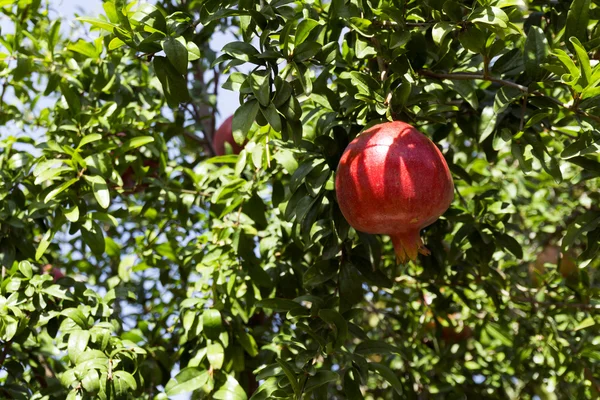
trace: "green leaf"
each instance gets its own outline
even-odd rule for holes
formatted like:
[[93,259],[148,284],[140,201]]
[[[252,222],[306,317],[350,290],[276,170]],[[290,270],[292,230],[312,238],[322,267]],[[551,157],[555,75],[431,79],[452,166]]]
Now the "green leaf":
[[52,230],[47,230],[45,234],[43,235],[41,240],[36,250],[35,257],[36,260],[39,260],[44,254],[50,244],[53,234]]
[[313,57],[319,53],[322,48],[322,45],[316,42],[304,42],[294,49],[293,56],[294,61],[298,62],[302,62],[307,60]]
[[79,215],[79,210],[78,206],[74,205],[70,209],[66,210],[64,210],[64,216],[71,222],[77,222],[79,219],[80,213]]
[[257,302],[256,307],[259,308],[264,308],[271,309],[278,312],[284,312],[289,311],[296,308],[303,307],[299,303],[286,299],[273,298],[269,299],[264,299]]
[[181,394],[192,392],[201,388],[209,381],[209,371],[204,371],[194,367],[188,367],[181,370],[175,377],[170,380],[165,387],[165,392],[170,396],[175,396]]
[[107,209],[110,204],[110,195],[108,187],[105,180],[101,176],[97,175],[93,176],[83,175],[84,179],[90,184],[95,197],[98,203],[102,208]]
[[261,112],[271,127],[275,132],[281,132],[282,128],[281,122],[281,118],[274,105],[271,103],[266,109],[261,108]]
[[67,348],[69,357],[72,362],[76,362],[75,361],[79,356],[86,349],[91,336],[89,331],[83,330],[73,330],[75,331],[70,331],[69,336],[68,344]]
[[181,103],[188,102],[190,98],[185,77],[181,74],[175,68],[165,57],[155,56],[153,60],[154,69],[158,78],[161,83],[163,90],[169,106],[176,107]]
[[363,299],[362,279],[358,273],[355,266],[351,263],[345,260],[341,265],[338,281],[340,296],[340,311],[343,312],[349,309]]
[[88,23],[95,27],[106,30],[107,31],[112,33],[114,28],[118,26],[108,21],[107,21],[95,18],[85,17],[77,17],[76,20],[78,20],[82,22]]
[[495,7],[486,7],[484,8],[479,8],[474,11],[470,17],[470,21],[477,24],[489,25],[496,26],[500,28],[504,29],[508,28],[509,19],[506,13],[502,9]]
[[503,113],[514,101],[522,97],[523,97],[524,93],[517,88],[503,86],[496,94],[494,101],[493,110],[494,113],[497,114]]
[[488,322],[485,326],[486,332],[492,337],[500,341],[502,345],[507,346],[512,348],[513,342],[508,335],[507,330],[502,328],[496,323]]
[[81,104],[80,95],[73,90],[67,82],[61,81],[59,85],[61,92],[65,98],[70,110],[74,114],[78,114],[81,110]]
[[88,144],[102,139],[102,135],[98,134],[91,134],[83,137],[78,146],[77,149],[79,149]]
[[217,340],[222,331],[222,319],[221,314],[218,310],[214,309],[208,309],[203,311],[203,329],[205,334],[208,339]]
[[162,47],[166,54],[168,59],[178,72],[182,74],[186,74],[188,69],[188,51],[185,40],[181,37],[177,38],[170,37],[162,42]]
[[231,375],[227,375],[227,378],[225,382],[212,396],[213,399],[220,400],[247,400],[247,396],[244,390],[240,385],[238,381]]
[[[339,377],[337,373],[333,371],[323,370],[318,370],[314,376],[309,377],[303,389],[303,393],[308,393],[316,389],[328,384],[338,381]],[[320,390],[326,390],[325,388]]]
[[487,106],[482,110],[479,125],[479,143],[481,143],[493,133],[495,129],[496,123],[497,115],[494,111],[493,107]]
[[319,25],[318,21],[309,18],[302,21],[298,26],[296,30],[295,40],[294,42],[296,47],[301,44],[305,41],[312,30]]
[[[28,261],[23,261],[19,262],[18,267],[19,271],[28,279],[31,279],[33,276],[33,270],[30,262]],[[10,267],[11,266],[7,267],[10,268]]]
[[102,230],[96,222],[93,222],[90,227],[83,226],[80,231],[84,241],[89,247],[95,255],[103,255],[105,248],[105,244],[104,235]]
[[581,85],[584,89],[587,88],[590,83],[592,83],[592,71],[589,58],[587,53],[585,49],[576,37],[572,37],[569,39],[573,46],[579,63],[579,67],[581,75],[582,80]]
[[229,43],[223,47],[222,51],[227,54],[237,59],[242,61],[249,62],[255,57],[259,55],[258,50],[248,43],[238,41]]
[[138,137],[133,137],[133,138],[124,143],[120,150],[123,152],[126,152],[153,142],[155,141],[154,137],[150,136],[136,136]]
[[188,61],[193,61],[197,60],[201,58],[201,52],[199,48],[194,42],[189,41],[186,43],[186,47],[188,52]]
[[348,325],[346,320],[336,311],[332,309],[321,309],[319,312],[319,317],[332,326],[334,329],[336,339],[335,340],[335,346],[338,347],[342,346],[346,340],[348,335]]
[[375,79],[369,75],[355,71],[351,71],[350,75],[352,83],[356,86],[359,92],[367,95],[372,96],[374,91],[376,91],[380,89],[379,83]]
[[345,395],[348,400],[360,400],[364,399],[364,398],[360,389],[360,376],[357,371],[353,368],[348,368],[344,376],[343,385]]
[[81,54],[86,56],[90,58],[98,58],[100,55],[95,46],[81,39],[79,39],[75,44],[67,45],[67,49]]
[[482,53],[485,47],[486,39],[486,35],[480,30],[474,26],[470,26],[460,31],[458,37],[460,42],[464,48],[472,52],[477,53]]
[[349,21],[350,26],[360,34],[366,37],[373,37],[373,33],[371,29],[372,22],[365,18],[351,17]]
[[67,189],[71,186],[78,181],[78,178],[74,178],[70,180],[59,185],[48,193],[44,199],[44,203],[47,203],[54,199],[55,197]]
[[574,331],[578,331],[592,326],[596,324],[596,323],[593,317],[589,316],[591,317],[588,317],[581,322],[575,327]]
[[549,54],[550,50],[547,39],[543,31],[537,26],[531,26],[528,33],[524,48],[524,64],[526,73],[535,80],[544,72],[540,67],[543,62],[545,61]]
[[443,21],[435,24],[432,30],[432,37],[434,41],[438,46],[442,43],[444,39],[449,33],[453,31],[454,25],[449,22]]
[[357,345],[354,351],[355,354],[366,355],[379,354],[383,355],[390,354],[400,354],[399,349],[392,345],[380,340],[366,340]]
[[511,252],[518,259],[523,259],[523,251],[521,246],[515,238],[510,235],[506,234],[496,234],[495,237],[498,243],[504,248]]
[[295,373],[289,364],[281,358],[277,358],[276,360],[284,372],[284,373],[288,379],[295,394],[297,399],[299,399],[301,393],[299,384]]
[[137,388],[137,384],[135,378],[129,372],[119,370],[113,372],[113,384],[115,388],[116,393],[121,396],[136,390]]
[[73,300],[75,299],[72,293],[58,285],[52,285],[50,286],[42,289],[41,292],[57,298],[59,299],[68,300]]
[[247,135],[256,119],[260,106],[257,100],[250,100],[242,105],[235,111],[232,126],[233,136],[236,143],[241,144],[245,142]]
[[567,231],[562,241],[562,245],[563,249],[570,248],[575,241],[578,237],[597,228],[600,224],[600,213],[593,211],[589,211],[584,214],[577,217],[573,222],[568,225]]
[[262,74],[254,73],[250,75],[250,83],[253,92],[255,96],[259,102],[263,107],[267,107],[270,102],[270,82],[268,74]]
[[589,21],[589,16],[591,0],[573,0],[568,11],[565,29],[565,38],[569,39],[573,36],[583,42],[587,41],[587,29]]
[[444,82],[461,96],[464,100],[468,102],[473,109],[476,110],[479,108],[479,102],[476,91],[476,87],[473,83],[468,81],[454,80],[444,80]]
[[247,332],[242,328],[237,331],[237,335],[239,343],[250,356],[251,357],[256,357],[258,354],[258,346],[253,336]]
[[390,384],[397,393],[401,396],[403,395],[403,388],[401,383],[399,379],[392,369],[391,369],[386,365],[374,362],[368,364],[369,369],[376,372]]
[[213,368],[217,370],[221,368],[223,364],[225,356],[223,346],[219,343],[211,343],[207,348],[207,357],[210,364]]
[[69,318],[74,321],[77,325],[83,329],[88,329],[88,326],[87,319],[83,313],[82,311],[77,308],[67,308],[62,311],[61,314],[62,315]]

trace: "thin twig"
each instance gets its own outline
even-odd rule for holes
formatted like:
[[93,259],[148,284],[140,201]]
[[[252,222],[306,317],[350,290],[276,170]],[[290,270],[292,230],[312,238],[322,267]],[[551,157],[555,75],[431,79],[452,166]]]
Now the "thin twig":
[[589,304],[575,303],[571,303],[540,301],[524,297],[512,297],[511,300],[515,302],[525,302],[534,305],[547,307],[566,308],[570,308],[582,310],[600,310],[600,304]]
[[524,86],[511,81],[496,78],[488,76],[487,77],[483,74],[477,73],[436,73],[426,70],[420,70],[419,73],[424,76],[440,79],[459,80],[484,80],[494,82],[502,85],[516,88],[526,93],[528,92],[528,88]]
[[211,116],[212,128],[212,133],[214,136],[214,132],[216,132],[216,121],[217,105],[218,93],[219,85],[220,71],[218,67],[216,67],[213,72],[214,72],[214,86],[213,93],[215,100],[215,102]]
[[[215,131],[212,123],[210,119],[203,121],[203,117],[210,117],[212,114],[207,105],[202,103],[200,108],[193,100],[191,104],[194,110],[194,118],[197,124],[203,126],[204,137],[208,143],[208,149],[211,156],[216,156],[216,151],[214,147],[213,138]],[[195,80],[200,83],[203,90],[207,90],[204,79],[204,71],[199,63],[194,74]]]
[[437,73],[427,70],[421,70],[417,72],[423,76],[439,79],[458,80],[483,80],[493,82],[501,85],[515,88],[521,90],[527,95],[536,95],[547,99],[564,108],[569,111],[596,121],[600,123],[600,116],[593,115],[586,112],[575,107],[571,107],[566,105],[559,100],[538,91],[530,92],[528,88],[524,86],[511,81],[492,77],[481,73]]
[[383,58],[380,54],[381,50],[379,41],[374,37],[373,38],[372,36],[371,41],[375,48],[377,52],[377,56],[376,58],[378,66],[380,73],[380,82],[384,82],[387,76],[388,71],[387,66]]
[[4,103],[4,98],[7,86],[8,86],[8,77],[4,82],[2,86],[2,90],[0,94],[0,111],[3,107]]

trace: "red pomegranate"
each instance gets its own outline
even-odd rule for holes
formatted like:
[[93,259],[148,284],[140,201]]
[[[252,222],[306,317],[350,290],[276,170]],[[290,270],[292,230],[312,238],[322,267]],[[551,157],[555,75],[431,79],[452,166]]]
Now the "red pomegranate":
[[65,276],[58,267],[54,267],[50,264],[46,264],[42,266],[42,272],[45,274],[50,274],[53,278],[53,282],[57,282],[57,281]]
[[243,146],[238,145],[235,141],[233,137],[232,126],[233,115],[224,121],[220,127],[216,131],[213,139],[213,143],[215,150],[216,155],[220,156],[225,154],[225,143],[229,143],[232,148],[233,154],[239,154],[243,148]]
[[360,231],[375,234],[387,234],[391,236],[395,251],[401,262],[415,260],[419,252],[428,256],[429,252],[424,246],[420,234],[421,229],[431,224],[449,208],[454,196],[454,187],[452,178],[447,165],[440,151],[430,140],[411,125],[398,121],[377,124],[363,132],[347,147],[339,163],[336,175],[336,189],[339,206],[344,216],[351,226]]
[[[138,179],[135,174],[134,170],[130,165],[121,176],[123,183],[123,189],[129,192],[137,192],[144,191],[148,186],[148,184],[138,184]],[[153,177],[159,176],[158,175],[159,162],[151,159],[147,159],[143,161],[143,167],[150,167],[146,176]]]

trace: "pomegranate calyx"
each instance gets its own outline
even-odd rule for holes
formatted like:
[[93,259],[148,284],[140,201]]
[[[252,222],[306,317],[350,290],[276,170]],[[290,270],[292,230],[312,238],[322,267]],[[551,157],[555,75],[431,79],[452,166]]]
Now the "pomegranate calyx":
[[404,232],[390,235],[396,255],[401,263],[405,263],[409,260],[416,260],[419,253],[425,255],[430,255],[430,251],[424,246],[419,230],[414,231]]

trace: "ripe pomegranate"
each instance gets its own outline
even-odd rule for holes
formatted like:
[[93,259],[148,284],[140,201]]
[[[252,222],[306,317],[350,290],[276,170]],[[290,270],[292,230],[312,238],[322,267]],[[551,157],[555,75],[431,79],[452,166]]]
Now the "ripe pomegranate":
[[214,134],[213,143],[216,155],[220,156],[225,154],[225,143],[229,143],[232,148],[233,154],[239,154],[243,148],[243,146],[238,145],[235,141],[233,137],[232,126],[233,115],[224,121]]
[[362,232],[377,234],[387,234],[391,236],[395,251],[401,262],[416,259],[418,253],[428,255],[429,251],[424,247],[420,234],[421,229],[431,224],[449,208],[454,196],[454,185],[447,164],[438,148],[425,136],[412,126],[400,121],[377,124],[365,131],[350,143],[341,158],[336,174],[336,189],[338,202],[342,213],[351,226]]

